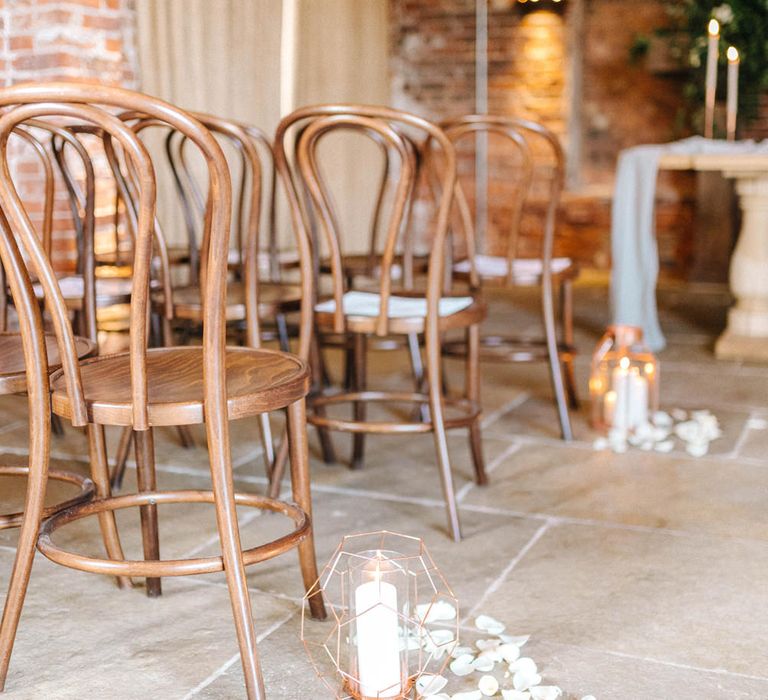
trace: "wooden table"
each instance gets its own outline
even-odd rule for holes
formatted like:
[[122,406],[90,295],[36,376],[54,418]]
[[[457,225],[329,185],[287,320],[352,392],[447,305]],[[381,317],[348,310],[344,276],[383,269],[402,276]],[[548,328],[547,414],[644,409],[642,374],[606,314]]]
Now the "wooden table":
[[659,168],[669,170],[719,171],[726,177],[734,179],[743,215],[738,241],[730,262],[729,285],[735,300],[734,306],[729,310],[727,327],[716,343],[715,353],[718,358],[768,362],[768,154],[711,154],[689,155],[668,154],[661,157]]

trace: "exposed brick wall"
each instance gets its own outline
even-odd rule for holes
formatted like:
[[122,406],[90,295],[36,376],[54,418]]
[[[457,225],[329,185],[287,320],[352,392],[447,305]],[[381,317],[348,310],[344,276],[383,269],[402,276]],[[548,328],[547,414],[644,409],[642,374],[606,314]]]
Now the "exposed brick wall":
[[[565,0],[560,12],[523,10],[517,2],[493,0],[489,3],[489,112],[538,119],[555,131],[568,149],[568,124],[576,109],[581,117],[579,187],[564,196],[561,231],[556,252],[574,257],[584,265],[607,269],[610,263],[610,197],[618,150],[637,143],[664,142],[681,135],[675,132],[676,114],[682,103],[680,79],[651,75],[643,65],[629,65],[629,51],[636,34],[647,32],[665,22],[659,0],[585,0],[584,25],[578,40],[583,52],[583,91],[572,100],[569,79],[571,67],[568,51],[569,32],[573,31],[573,0]],[[475,111],[475,0],[390,0],[392,91],[393,104],[437,120]],[[660,176],[657,220],[662,270],[681,277],[687,272],[691,256],[696,182],[690,174],[677,173]],[[523,239],[523,250],[535,250],[535,246]]]
[[[0,84],[6,86],[29,81],[76,80],[96,80],[105,84],[136,87],[138,64],[135,45],[135,10],[133,0],[4,0],[0,10]],[[39,225],[43,200],[42,177],[39,162],[28,147],[16,144],[12,156],[20,194],[30,206],[34,224]],[[54,261],[60,269],[71,269],[75,259],[75,248],[70,214],[63,184],[57,181],[54,217]]]

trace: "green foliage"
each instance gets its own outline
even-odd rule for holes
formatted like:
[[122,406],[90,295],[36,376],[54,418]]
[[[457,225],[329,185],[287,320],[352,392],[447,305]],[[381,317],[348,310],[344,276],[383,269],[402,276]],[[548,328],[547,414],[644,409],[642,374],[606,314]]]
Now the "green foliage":
[[690,39],[690,51],[687,62],[689,77],[685,92],[691,108],[691,115],[695,120],[702,107],[704,99],[707,44],[707,27],[710,19],[714,17],[720,22],[720,35],[718,99],[723,99],[726,82],[726,49],[733,44],[738,50],[741,58],[739,82],[739,110],[742,123],[756,116],[758,98],[768,87],[768,0],[664,0],[672,26],[688,35]]

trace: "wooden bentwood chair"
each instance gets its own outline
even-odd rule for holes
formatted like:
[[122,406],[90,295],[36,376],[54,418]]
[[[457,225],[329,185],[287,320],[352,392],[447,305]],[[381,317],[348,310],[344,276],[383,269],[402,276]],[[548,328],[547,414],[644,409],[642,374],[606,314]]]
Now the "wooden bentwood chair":
[[[439,128],[420,117],[382,107],[333,105],[302,108],[285,118],[278,127],[275,140],[275,157],[288,194],[294,225],[299,232],[301,257],[311,259],[316,270],[320,252],[313,243],[301,194],[306,191],[330,262],[332,294],[328,298],[316,300],[314,319],[318,333],[348,334],[355,349],[355,376],[352,390],[344,386],[338,393],[322,392],[312,398],[309,422],[321,429],[349,432],[354,436],[353,456],[361,458],[363,436],[367,433],[386,434],[433,433],[451,535],[458,541],[461,535],[445,429],[467,426],[477,482],[486,483],[481,442],[478,364],[479,325],[486,312],[484,303],[475,296],[452,297],[444,293],[445,243],[456,178],[456,166],[453,145]],[[387,147],[399,163],[392,173],[396,183],[385,213],[379,212],[385,234],[376,282],[377,291],[363,292],[349,289],[337,209],[321,164],[321,143],[328,135],[351,132]],[[438,202],[425,292],[396,289],[393,284],[393,265],[417,175],[412,143],[431,137],[443,153],[445,166],[441,173],[442,194]],[[428,390],[406,392],[376,391],[366,389],[365,360],[368,338],[424,335]],[[468,347],[464,397],[456,398],[444,396],[441,370],[440,335],[450,329],[464,329]],[[428,407],[427,415],[413,421],[366,421],[366,404],[370,402],[409,403]],[[352,403],[354,418],[349,420],[332,417],[325,412],[329,406]]]
[[[8,224],[0,232],[0,257],[7,272],[21,327],[30,410],[30,456],[28,488],[17,553],[0,628],[0,685],[4,683],[29,578],[35,544],[48,559],[67,567],[129,580],[130,576],[146,577],[148,595],[160,594],[160,577],[224,571],[229,589],[248,698],[265,698],[244,567],[298,547],[304,584],[308,590],[317,577],[312,530],[304,399],[309,387],[309,371],[301,360],[285,353],[253,348],[226,348],[225,309],[231,186],[224,155],[212,135],[193,117],[162,101],[127,90],[87,84],[53,83],[23,85],[0,90],[0,107],[7,108],[0,118],[0,207]],[[7,156],[7,140],[12,130],[29,119],[60,117],[95,124],[122,150],[137,197],[138,221],[134,254],[130,351],[78,362],[73,332],[56,278],[14,187]],[[199,149],[209,174],[202,266],[206,293],[202,347],[171,347],[147,349],[150,270],[156,189],[152,160],[135,133],[113,114],[114,109],[136,111],[175,127]],[[131,426],[136,433],[138,494],[109,497],[69,508],[40,524],[48,472],[51,409],[77,426]],[[294,504],[234,491],[228,421],[286,407]],[[156,491],[152,428],[159,426],[203,423],[206,427],[213,490]],[[156,505],[184,502],[215,504],[222,555],[185,560],[160,560]],[[107,558],[90,557],[61,549],[52,537],[59,527],[91,515],[111,523]],[[242,551],[235,504],[282,513],[294,521],[295,530],[277,540]],[[140,506],[144,560],[124,559],[113,511]],[[30,273],[41,282],[63,366],[49,378],[41,315],[31,288]],[[314,617],[325,617],[324,605],[319,595],[310,601]]]
[[[502,288],[539,286],[541,290],[541,307],[544,330],[543,340],[509,336],[485,335],[481,338],[481,360],[508,362],[548,361],[562,438],[567,441],[573,439],[568,406],[579,408],[573,370],[574,357],[572,283],[578,275],[578,267],[568,258],[553,258],[553,248],[565,168],[564,155],[557,136],[543,125],[528,120],[487,115],[471,115],[442,125],[460,155],[467,151],[462,146],[471,145],[469,151],[474,157],[476,138],[487,138],[488,163],[501,168],[498,179],[502,181],[503,199],[499,208],[489,202],[484,212],[485,230],[476,230],[466,198],[458,197],[459,228],[463,230],[467,254],[453,265],[454,274],[470,280],[474,275],[483,286]],[[525,209],[534,190],[545,201],[545,213],[536,250],[522,250],[521,229]],[[450,355],[466,354],[466,345],[459,341],[444,344],[444,353]],[[561,335],[559,339],[555,317],[555,294],[560,291]],[[506,211],[495,220],[494,213],[502,206]],[[491,240],[491,229],[499,231],[496,240]]]

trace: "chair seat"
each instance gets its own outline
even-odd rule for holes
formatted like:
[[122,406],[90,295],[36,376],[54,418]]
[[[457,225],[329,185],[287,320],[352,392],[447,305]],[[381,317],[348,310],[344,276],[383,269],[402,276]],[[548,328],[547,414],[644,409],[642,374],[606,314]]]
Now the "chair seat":
[[[21,334],[12,332],[1,332],[0,337],[0,394],[22,393],[26,391],[26,373]],[[55,334],[45,334],[45,339],[48,362],[50,371],[57,370],[61,364],[59,350]],[[95,351],[95,344],[85,338],[75,336],[76,355],[81,359],[90,355]]]
[[[96,291],[96,305],[100,307],[130,302],[133,282],[131,277],[97,277],[95,281]],[[81,309],[84,292],[84,281],[81,275],[71,275],[58,279],[59,285],[63,297],[68,308],[76,310]],[[34,292],[38,299],[43,298],[43,289],[40,283],[33,284]],[[160,283],[156,280],[151,280],[151,288],[157,288]]]
[[[423,332],[427,311],[427,299],[423,296],[410,296],[398,295],[389,297],[388,314],[390,331],[394,333],[404,333]],[[380,294],[371,292],[351,291],[344,294],[343,301],[343,309],[349,330],[356,332],[373,332],[380,308]],[[468,325],[480,321],[485,315],[485,304],[473,296],[458,296],[456,297],[444,297],[439,301],[438,310],[441,321],[441,328],[446,329]],[[335,300],[329,299],[319,303],[314,307],[319,324],[323,326],[332,325],[336,305]]]
[[[300,359],[290,354],[264,349],[227,347],[226,362],[229,419],[237,419],[282,408],[305,396],[309,387],[309,375],[307,367]],[[172,347],[147,350],[148,407],[150,424],[154,426],[203,423],[203,379],[204,357],[202,347]],[[129,353],[122,353],[85,360],[81,365],[81,376],[89,420],[94,423],[108,425],[132,425],[132,412]],[[63,374],[60,370],[51,377],[53,412],[71,419],[71,405],[66,389]]]
[[[544,271],[544,263],[542,259],[534,258],[519,258],[513,260],[512,269],[514,284],[531,285],[538,283]],[[509,270],[509,262],[507,258],[500,256],[475,255],[475,268],[479,276],[484,279],[507,278]],[[552,258],[550,265],[551,273],[556,276],[561,275],[567,271],[574,269],[573,261],[569,258]],[[461,274],[468,274],[471,268],[469,260],[462,260],[454,265],[454,271]]]
[[[271,282],[261,282],[259,286],[259,314],[263,317],[271,316],[278,312],[285,313],[299,309],[302,295],[300,285]],[[195,321],[200,321],[203,316],[200,288],[196,285],[173,289],[174,317],[181,319]],[[243,283],[235,282],[227,285],[227,296],[226,317],[228,321],[239,321],[245,319],[246,314],[244,290]],[[156,302],[161,303],[161,295],[157,296]]]
[[[366,277],[376,280],[380,279],[381,269],[381,255],[357,254],[343,256],[342,264],[347,279],[353,279],[357,277]],[[427,255],[414,255],[412,262],[414,274],[422,274],[428,269],[429,259]],[[391,268],[391,279],[396,280],[402,279],[404,270],[404,261],[402,255],[396,255]],[[320,271],[324,274],[331,274],[332,270],[330,260],[326,259],[320,262]]]

